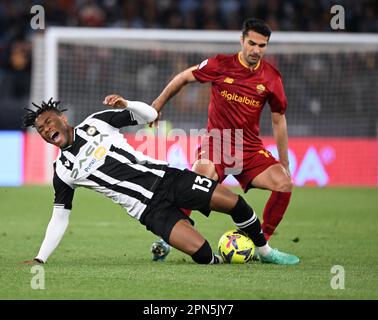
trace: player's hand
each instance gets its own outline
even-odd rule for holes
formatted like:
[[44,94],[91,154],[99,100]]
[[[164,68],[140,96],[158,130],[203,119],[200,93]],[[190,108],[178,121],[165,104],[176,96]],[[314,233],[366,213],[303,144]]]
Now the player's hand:
[[103,104],[112,107],[110,108],[121,109],[127,108],[127,100],[125,99],[121,96],[117,94],[112,94],[107,96],[106,96],[103,101]]
[[35,259],[31,260],[26,260],[21,263],[31,265],[38,264],[42,264],[44,263],[40,260],[38,259]]

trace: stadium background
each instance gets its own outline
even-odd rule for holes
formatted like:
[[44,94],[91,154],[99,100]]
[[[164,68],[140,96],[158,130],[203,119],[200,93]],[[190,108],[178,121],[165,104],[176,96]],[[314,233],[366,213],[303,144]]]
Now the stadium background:
[[[9,155],[0,159],[0,186],[49,183],[51,176],[51,163],[56,153],[47,148],[33,132],[20,131],[23,108],[30,105],[31,100],[36,102],[47,98],[43,80],[50,48],[43,48],[45,30],[33,30],[30,26],[30,7],[35,4],[44,5],[46,29],[54,26],[146,30],[222,30],[238,32],[243,19],[250,16],[256,16],[266,20],[275,32],[328,32],[334,35],[339,31],[350,32],[357,41],[363,35],[373,35],[378,29],[377,11],[374,1],[338,1],[345,9],[345,30],[332,30],[330,25],[332,1],[225,1],[115,1],[0,1],[1,30],[0,35],[0,146]],[[282,49],[274,48],[274,40],[266,57],[282,72],[289,104],[287,113],[290,141],[291,168],[296,185],[346,185],[377,186],[378,182],[378,107],[377,42],[365,47],[357,42],[347,43],[332,50],[332,42],[308,48],[303,53],[291,43]],[[104,95],[114,92],[120,93],[132,99],[151,103],[166,83],[179,71],[219,52],[232,53],[239,49],[237,33],[234,44],[218,45],[207,50],[197,50],[203,43],[193,43],[191,49],[180,48],[180,42],[172,43],[173,50],[138,47],[138,41],[120,45],[102,45],[103,39],[95,39],[93,44],[63,43],[59,45],[57,80],[59,84],[57,95],[70,110],[68,114],[71,122],[76,124],[88,114],[102,109],[100,102]],[[206,124],[208,87],[199,85],[188,88],[170,103],[164,114],[168,128],[180,128],[188,132],[193,128],[203,128]],[[167,148],[168,160],[178,167],[190,167],[189,155],[185,149],[171,143]],[[271,135],[269,112],[264,111],[261,131],[267,146],[274,151]],[[131,130],[124,130],[132,138],[135,132]]]
[[[377,175],[377,110],[377,43],[357,42],[366,36],[377,38],[378,14],[375,1],[281,1],[277,0],[183,1],[78,1],[69,0],[47,1],[22,1],[0,0],[0,170],[0,299],[154,299],[188,299],[192,300],[217,299],[225,300],[288,299],[377,299]],[[38,250],[51,215],[53,192],[50,183],[51,163],[56,150],[48,148],[33,131],[20,131],[22,108],[45,97],[44,70],[53,50],[43,47],[46,30],[32,30],[30,26],[30,7],[35,4],[43,4],[46,15],[46,26],[90,28],[103,27],[109,32],[120,27],[123,31],[137,30],[147,32],[158,29],[159,33],[194,30],[203,33],[211,31],[235,32],[234,44],[220,42],[208,51],[205,43],[174,46],[179,52],[160,46],[159,55],[151,55],[155,48],[144,50],[137,49],[141,42],[112,45],[100,37],[95,45],[87,41],[62,41],[59,45],[59,97],[70,110],[68,115],[74,124],[91,111],[104,110],[100,100],[105,93],[118,92],[149,103],[177,71],[198,62],[207,54],[221,49],[231,51],[239,49],[238,36],[241,22],[245,17],[254,16],[267,20],[274,32],[267,56],[282,72],[289,102],[287,116],[289,128],[292,172],[297,186],[294,190],[288,213],[269,243],[301,257],[301,263],[293,268],[251,262],[244,265],[224,265],[214,268],[194,264],[191,259],[174,249],[164,264],[151,262],[150,245],[157,238],[147,231],[136,221],[125,216],[124,210],[94,193],[84,189],[77,190],[70,225],[65,238],[44,267],[46,274],[45,290],[34,290],[31,286],[33,274],[29,265],[19,264],[24,260],[33,258]],[[205,125],[208,87],[193,85],[171,101],[164,112],[168,128],[193,129]],[[280,31],[293,38],[294,32],[305,32],[309,39],[317,32],[327,32],[333,39],[340,40],[345,33],[354,40],[346,44],[330,43],[299,47],[290,43],[283,48],[277,46],[273,37]],[[215,251],[221,233],[234,226],[228,216],[212,214],[209,220],[195,211],[192,216],[199,231],[205,235]],[[334,31],[330,27],[330,8],[334,3],[345,7],[345,30]],[[254,190],[243,195],[260,216],[270,193],[263,190]],[[336,265],[345,268],[345,290],[332,288],[333,269]],[[269,111],[267,107],[262,120],[262,131],[265,143],[272,146]],[[169,159],[180,166],[183,149],[176,148]],[[266,308],[247,302],[248,311],[266,313]],[[362,309],[349,301],[334,310]],[[310,311],[324,314],[324,308],[315,308],[312,303]],[[282,315],[282,308],[270,308],[270,314],[276,310]],[[134,131],[125,131],[131,141]],[[133,307],[141,305],[132,300]]]

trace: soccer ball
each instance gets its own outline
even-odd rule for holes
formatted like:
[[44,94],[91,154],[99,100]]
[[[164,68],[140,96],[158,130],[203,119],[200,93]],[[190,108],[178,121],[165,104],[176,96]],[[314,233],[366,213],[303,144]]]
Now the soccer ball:
[[227,263],[245,263],[251,260],[253,256],[255,250],[255,246],[251,239],[245,235],[242,231],[235,229],[226,232],[222,235],[218,243],[218,248],[219,252],[223,259]]

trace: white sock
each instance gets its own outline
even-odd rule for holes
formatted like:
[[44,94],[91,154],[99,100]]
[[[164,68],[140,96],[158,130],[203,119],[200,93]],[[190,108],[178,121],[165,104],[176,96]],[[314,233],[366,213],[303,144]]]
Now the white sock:
[[268,245],[270,244],[266,243],[267,244],[261,247],[256,247],[258,254],[264,256],[268,255],[271,252],[272,248]]

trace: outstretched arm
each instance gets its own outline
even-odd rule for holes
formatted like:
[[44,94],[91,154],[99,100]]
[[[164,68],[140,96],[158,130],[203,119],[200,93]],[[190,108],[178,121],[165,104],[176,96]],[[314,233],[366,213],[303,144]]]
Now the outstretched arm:
[[[154,121],[158,115],[156,110],[147,104],[143,102],[137,101],[130,101],[125,99],[121,96],[117,94],[111,94],[104,98],[103,104],[107,105],[115,109],[126,109],[132,113],[134,118],[138,124],[145,124]],[[117,115],[115,115],[113,120],[116,121]],[[117,116],[121,119],[122,115],[121,114]]]
[[[128,101],[122,97],[116,94],[106,96],[103,102],[106,105],[116,109],[128,109],[138,116],[140,112],[142,112],[140,120],[151,125],[159,120],[159,115],[160,111],[168,101],[171,98],[175,95],[188,83],[197,81],[192,72],[198,68],[197,65],[183,71],[175,76],[171,82],[166,86],[158,97],[153,101],[152,106],[156,112],[154,112],[145,107],[141,108],[134,104],[138,101],[132,101],[133,105]],[[138,121],[139,124],[143,124],[142,123]],[[146,106],[151,107],[143,103]]]
[[53,213],[50,221],[47,228],[45,236],[39,251],[37,255],[34,260],[28,261],[24,261],[24,263],[30,263],[35,262],[42,263],[46,263],[48,258],[60,243],[67,228],[69,223],[69,216],[71,211],[67,209],[59,208],[54,207]]
[[188,83],[196,81],[196,79],[193,74],[193,71],[197,69],[197,65],[183,71],[175,76],[168,84],[163,90],[159,96],[153,101],[152,106],[159,112],[169,100],[171,98],[175,95]]
[[46,230],[45,237],[38,253],[34,260],[28,261],[24,261],[24,263],[33,263],[37,262],[41,263],[45,263],[49,257],[59,244],[69,224],[69,217],[71,212],[74,193],[74,189],[61,180],[56,172],[56,163],[54,163],[54,176],[53,181],[55,197],[54,200],[54,207],[52,216]]

